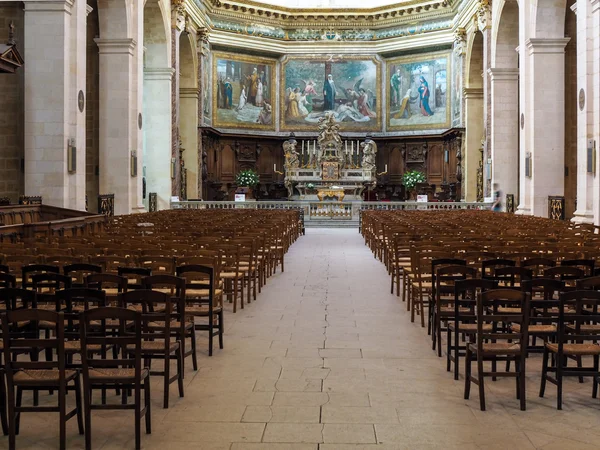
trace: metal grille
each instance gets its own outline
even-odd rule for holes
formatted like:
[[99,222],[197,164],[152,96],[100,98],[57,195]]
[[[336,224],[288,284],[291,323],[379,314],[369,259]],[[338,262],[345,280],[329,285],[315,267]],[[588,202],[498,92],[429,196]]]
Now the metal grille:
[[152,192],[154,193],[149,193],[149,212],[156,212],[157,210],[157,193]]
[[19,204],[22,205],[41,205],[42,203],[42,197],[40,196],[20,196],[19,199]]
[[557,220],[565,220],[565,200],[564,196],[548,196],[548,212],[549,218]]
[[515,211],[514,198],[514,194],[506,194],[506,211],[509,213],[514,213]]

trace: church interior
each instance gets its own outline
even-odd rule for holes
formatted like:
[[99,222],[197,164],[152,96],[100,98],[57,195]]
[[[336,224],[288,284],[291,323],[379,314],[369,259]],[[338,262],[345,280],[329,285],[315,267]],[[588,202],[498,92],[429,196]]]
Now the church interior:
[[0,423],[0,449],[199,449],[206,450],[599,449],[600,385],[600,123],[600,0],[344,0],[0,0]]

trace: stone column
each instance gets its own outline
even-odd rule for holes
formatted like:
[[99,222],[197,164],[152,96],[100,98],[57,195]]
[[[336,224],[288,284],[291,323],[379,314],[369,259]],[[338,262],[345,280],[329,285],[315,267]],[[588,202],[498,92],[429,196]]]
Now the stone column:
[[478,27],[482,34],[483,38],[483,120],[484,127],[483,132],[483,196],[488,198],[492,196],[491,178],[488,176],[489,172],[485,169],[492,162],[491,141],[491,120],[492,96],[489,71],[491,67],[491,49],[492,35],[491,31],[492,19],[491,13],[490,0],[481,0],[479,8],[477,12],[478,23]]
[[526,43],[530,61],[530,72],[528,82],[528,100],[527,115],[530,119],[526,121],[528,150],[532,156],[532,175],[528,185],[532,215],[548,217],[548,196],[564,195],[564,50],[569,38],[531,38]]
[[173,68],[144,68],[144,111],[146,111],[144,129],[147,193],[157,192],[158,209],[170,209],[170,200],[172,193],[171,163],[172,159],[172,152],[171,148],[172,140],[171,88],[173,75]]
[[480,119],[483,111],[483,88],[464,88],[463,93],[465,100],[465,123],[469,125],[466,127],[464,161],[463,188],[464,196],[464,200],[468,202],[473,202],[477,200],[477,169],[479,165],[482,143],[484,136],[484,125]]
[[199,166],[198,145],[198,88],[180,88],[179,95],[179,115],[187,119],[180,121],[180,134],[183,146],[185,150],[184,155],[185,165],[187,173],[187,192],[188,198],[198,198],[199,185],[200,183],[198,170]]
[[593,80],[591,75],[593,71],[593,48],[592,22],[591,5],[586,1],[579,1],[570,8],[577,14],[577,79],[578,93],[583,93],[582,98],[578,97],[577,122],[577,207],[572,220],[578,223],[593,223],[594,218],[593,205],[593,191],[594,177],[593,173],[588,173],[587,154],[588,141],[593,135],[593,101],[591,97],[586,102],[586,92],[589,96],[593,91]]
[[185,24],[186,14],[183,0],[172,0],[171,17],[171,60],[174,73],[171,89],[171,102],[172,108],[171,112],[172,118],[171,122],[172,128],[171,158],[174,163],[175,171],[171,186],[171,195],[179,197],[180,193],[179,187],[181,182],[179,155],[179,80],[180,73],[179,67],[179,42],[180,36],[185,28]]
[[519,166],[518,168],[519,148],[518,130],[519,122],[519,88],[518,84],[519,74],[519,69],[497,68],[489,69],[491,97],[491,127],[490,140],[492,160],[492,183],[497,183],[504,194],[514,194],[518,199]]
[[[25,195],[42,195],[44,204],[83,210],[85,206],[85,116],[78,108],[78,90],[85,92],[85,49],[86,5],[84,0],[25,1],[25,35],[24,50],[25,60],[24,89],[25,93],[24,120]],[[75,171],[68,172],[68,146],[77,147]]]
[[130,38],[116,39],[105,39],[99,38],[95,40],[99,48],[99,92],[99,186],[100,194],[115,194],[115,214],[126,214],[137,206],[137,199],[135,194],[136,182],[131,176],[131,152],[134,142],[133,136],[137,126],[133,119],[137,113],[131,109],[135,103],[133,96],[134,73],[133,69],[136,41]]
[[593,52],[591,73],[589,75],[592,79],[592,92],[587,94],[587,102],[592,103],[593,133],[593,138],[595,145],[597,157],[596,160],[596,175],[594,179],[593,188],[594,200],[593,204],[594,224],[600,225],[600,157],[598,157],[600,150],[600,0],[591,0],[591,11],[592,19],[590,27],[590,34],[587,35],[593,37],[592,54]]

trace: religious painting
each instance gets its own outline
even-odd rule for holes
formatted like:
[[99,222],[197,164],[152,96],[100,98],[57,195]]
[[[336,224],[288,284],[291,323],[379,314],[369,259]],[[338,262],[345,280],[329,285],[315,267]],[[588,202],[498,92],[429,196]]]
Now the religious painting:
[[378,58],[359,57],[341,55],[337,56],[293,57],[282,60],[283,82],[280,87],[280,121],[282,130],[315,130],[319,121],[327,111],[333,111],[335,120],[339,123],[341,131],[381,131],[381,106],[380,91],[381,63]]
[[450,56],[448,52],[400,58],[388,61],[388,79],[389,86],[387,98],[387,124],[389,130],[412,130],[446,128],[450,126],[450,100],[451,92],[448,81],[450,76],[449,63]]
[[452,107],[451,117],[453,127],[460,127],[462,122],[461,119],[462,103],[463,95],[462,97],[463,74],[463,55],[456,51],[453,51],[452,56],[452,66],[453,79],[451,87],[452,95],[451,103]]
[[213,127],[263,129],[274,130],[275,126],[274,118],[275,96],[276,91],[274,86],[275,60],[236,54],[215,52],[212,56],[213,60],[213,90],[212,101]]

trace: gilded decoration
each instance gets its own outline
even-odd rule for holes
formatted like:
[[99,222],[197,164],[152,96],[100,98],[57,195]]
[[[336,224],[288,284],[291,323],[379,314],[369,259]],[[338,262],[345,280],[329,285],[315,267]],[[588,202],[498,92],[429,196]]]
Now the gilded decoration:
[[270,59],[230,53],[214,52],[212,56],[212,81],[213,85],[212,94],[212,110],[213,126],[228,128],[243,128],[259,130],[275,130],[274,109],[276,103],[275,74],[277,61]]
[[334,55],[312,55],[286,58],[281,62],[282,83],[280,83],[280,130],[312,130],[330,111],[342,131],[354,131],[361,132],[381,130],[381,62],[378,57]]
[[447,81],[452,80],[450,66],[451,52],[439,52],[415,56],[411,56],[388,60],[386,82],[388,86],[386,98],[387,112],[387,129],[391,131],[402,130],[418,130],[446,128],[450,127],[452,84]]

